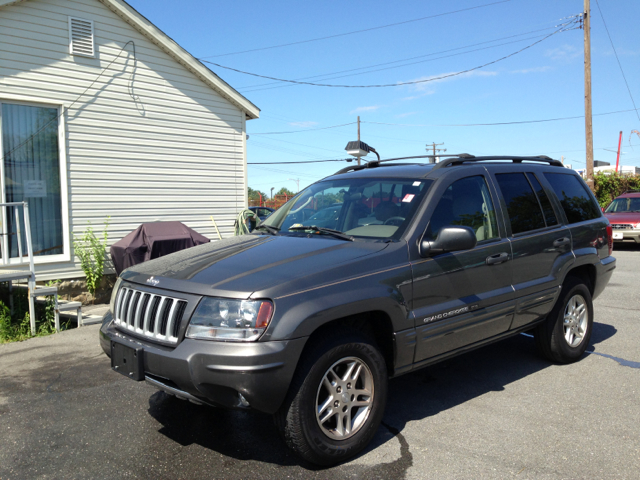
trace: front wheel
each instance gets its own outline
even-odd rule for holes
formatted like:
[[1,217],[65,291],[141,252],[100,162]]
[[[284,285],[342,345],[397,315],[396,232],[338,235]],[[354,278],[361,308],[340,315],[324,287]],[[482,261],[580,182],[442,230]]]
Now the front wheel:
[[311,349],[302,360],[292,384],[288,398],[276,416],[276,424],[280,427],[288,446],[303,459],[322,466],[334,465],[354,456],[366,447],[377,431],[385,409],[387,393],[387,371],[384,358],[373,342],[354,332],[349,331],[326,339]]
[[558,363],[570,363],[576,361],[584,354],[591,337],[593,322],[593,307],[590,291],[582,279],[575,277],[569,277],[563,286],[561,295],[545,322],[536,327],[534,335],[538,349],[548,359]]

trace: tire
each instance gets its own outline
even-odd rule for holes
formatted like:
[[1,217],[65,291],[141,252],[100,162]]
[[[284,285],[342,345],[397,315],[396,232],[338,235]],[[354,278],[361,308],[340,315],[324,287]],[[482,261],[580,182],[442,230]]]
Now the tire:
[[536,345],[542,355],[553,362],[564,364],[575,362],[581,358],[589,344],[593,325],[593,308],[590,290],[581,277],[568,277],[563,285],[561,295],[546,320],[535,329],[534,334]]
[[[343,462],[359,453],[368,445],[380,425],[386,405],[388,383],[386,361],[373,341],[355,331],[340,329],[313,346],[304,355],[295,374],[287,397],[283,405],[275,415],[275,421],[281,432],[288,447],[302,459],[321,466],[331,466]],[[317,405],[324,406],[316,416]]]

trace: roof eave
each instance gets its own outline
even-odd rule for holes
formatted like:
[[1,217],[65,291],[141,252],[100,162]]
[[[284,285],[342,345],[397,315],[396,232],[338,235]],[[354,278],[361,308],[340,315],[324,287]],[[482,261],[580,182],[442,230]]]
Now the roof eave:
[[260,109],[252,103],[195,58],[131,6],[123,0],[98,0],[108,7],[141,33],[149,38],[158,46],[201,80],[243,111],[244,111],[248,119],[259,119]]

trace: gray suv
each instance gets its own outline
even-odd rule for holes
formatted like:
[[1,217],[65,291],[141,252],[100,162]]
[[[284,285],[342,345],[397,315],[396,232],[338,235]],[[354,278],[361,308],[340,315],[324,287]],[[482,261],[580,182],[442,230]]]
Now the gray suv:
[[[384,414],[389,379],[528,330],[533,332],[539,351],[552,362],[567,363],[580,359],[589,343],[593,324],[592,300],[604,290],[615,267],[611,227],[580,176],[548,157],[476,157],[463,153],[434,164],[394,164],[377,161],[344,169],[304,189],[249,234],[195,247],[127,269],[120,275],[100,331],[100,341],[115,370],[134,380],[145,381],[166,392],[198,404],[256,410],[272,414],[288,446],[303,459],[326,467],[343,461],[363,450],[375,434]],[[311,214],[336,207],[332,229],[305,221]]]

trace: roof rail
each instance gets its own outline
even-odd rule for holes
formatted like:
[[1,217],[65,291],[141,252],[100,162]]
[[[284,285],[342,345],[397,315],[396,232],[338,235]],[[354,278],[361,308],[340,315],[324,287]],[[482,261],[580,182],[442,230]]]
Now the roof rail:
[[[346,173],[350,171],[354,171],[361,170],[367,168],[375,168],[381,166],[381,162],[382,163],[400,160],[414,159],[431,158],[429,159],[436,157],[433,155],[422,155],[418,156],[399,157],[381,160],[379,161],[370,161],[363,165],[352,165],[344,168],[335,173],[334,175]],[[467,158],[474,158],[474,156],[466,153],[461,154],[441,155],[437,155],[437,157],[444,158],[452,157]]]
[[466,162],[478,162],[496,160],[509,160],[515,163],[521,163],[524,161],[533,161],[547,163],[552,166],[565,167],[560,161],[552,159],[549,157],[544,155],[534,156],[486,156],[476,157],[471,155],[463,154],[450,158],[446,158],[435,165],[433,170],[453,165],[460,165]]

